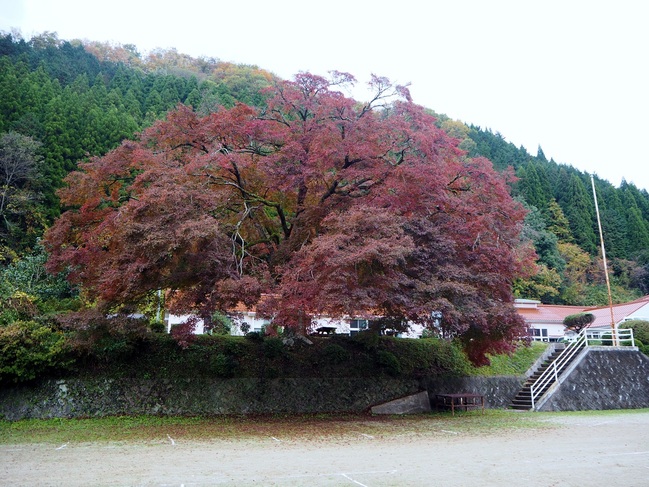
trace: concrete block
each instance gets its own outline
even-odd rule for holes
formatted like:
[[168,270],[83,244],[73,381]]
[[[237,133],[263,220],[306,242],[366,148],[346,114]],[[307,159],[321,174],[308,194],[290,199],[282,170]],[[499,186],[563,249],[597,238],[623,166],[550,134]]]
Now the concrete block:
[[390,401],[386,403],[374,406],[370,409],[373,414],[411,414],[422,413],[431,411],[431,406],[429,396],[427,391],[422,391],[422,392]]

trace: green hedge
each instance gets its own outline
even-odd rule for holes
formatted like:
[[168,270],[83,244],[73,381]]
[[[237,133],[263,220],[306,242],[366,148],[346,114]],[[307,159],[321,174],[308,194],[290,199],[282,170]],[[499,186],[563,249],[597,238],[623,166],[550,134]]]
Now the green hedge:
[[449,374],[466,376],[472,368],[458,345],[433,338],[414,340],[375,335],[368,332],[353,336],[310,337],[306,340],[295,336],[286,341],[280,337],[252,335],[245,337],[218,335],[198,335],[182,348],[169,334],[155,332],[134,322],[111,327],[110,322],[102,320],[83,329],[63,332],[33,323],[17,323],[8,327],[0,327],[0,343],[4,352],[0,362],[0,383],[24,382],[46,376],[55,378],[94,376],[147,378],[246,377],[276,378],[281,377],[419,377]]
[[449,375],[518,375],[523,373],[543,351],[544,345],[528,347],[522,344],[512,356],[491,356],[492,366],[476,368],[472,366],[459,345],[435,338],[407,339],[383,336],[368,332],[351,337],[340,335],[286,339],[252,333],[245,337],[222,335],[195,335],[183,346],[169,334],[157,332],[141,320],[93,318],[85,326],[59,329],[53,324],[40,324],[35,321],[17,322],[9,326],[0,326],[0,384],[23,382],[41,378],[98,377],[121,378],[276,378],[397,377],[416,378]]
[[106,360],[106,342],[97,353],[87,353],[77,361],[77,373],[84,375],[107,375],[115,377],[228,377],[351,377],[396,376],[419,377],[446,374],[465,375],[470,368],[467,358],[458,346],[444,341],[433,339],[412,340],[378,336],[372,337],[360,335],[355,336],[309,337],[310,343],[295,338],[290,346],[279,337],[243,337],[202,335],[197,337],[185,348],[181,348],[169,335],[151,334],[130,347],[122,341],[114,348],[114,360]]

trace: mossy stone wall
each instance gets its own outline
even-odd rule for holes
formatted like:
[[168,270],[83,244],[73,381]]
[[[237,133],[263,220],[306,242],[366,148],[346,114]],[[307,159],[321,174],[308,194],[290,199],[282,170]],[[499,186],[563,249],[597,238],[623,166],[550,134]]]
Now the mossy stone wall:
[[649,408],[649,357],[631,347],[614,350],[609,347],[593,348],[588,349],[583,358],[540,408],[541,411],[588,410],[625,409]]
[[505,407],[519,388],[523,379],[516,377],[502,378],[456,377],[443,379],[358,378],[196,379],[149,379],[133,378],[111,379],[91,378],[42,381],[38,383],[6,387],[0,391],[0,417],[9,420],[30,418],[93,417],[113,415],[194,415],[357,412],[368,411],[372,406],[427,389],[432,398],[436,393],[473,392],[485,394],[488,407]]

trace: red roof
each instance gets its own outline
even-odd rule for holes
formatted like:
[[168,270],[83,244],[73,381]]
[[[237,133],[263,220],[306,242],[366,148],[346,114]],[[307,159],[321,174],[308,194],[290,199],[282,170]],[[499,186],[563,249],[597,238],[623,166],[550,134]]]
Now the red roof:
[[589,327],[602,327],[611,326],[611,309],[613,312],[613,319],[614,323],[619,323],[643,307],[649,305],[649,294],[643,297],[628,303],[616,304],[611,307],[608,306],[602,307],[585,308],[583,312],[591,313],[595,316],[595,320]]
[[534,307],[517,307],[517,311],[530,325],[535,324],[562,324],[565,317],[572,314],[580,313],[584,307],[560,305],[544,305],[539,303]]
[[[517,300],[516,307],[518,312],[530,325],[537,324],[561,324],[566,316],[583,312],[595,315],[595,321],[589,326],[598,328],[611,326],[611,307],[607,306],[603,307],[590,307],[558,305],[544,305],[537,301],[525,300]],[[648,295],[628,303],[612,305],[614,323],[619,323],[629,316],[645,306],[649,306],[649,295]]]

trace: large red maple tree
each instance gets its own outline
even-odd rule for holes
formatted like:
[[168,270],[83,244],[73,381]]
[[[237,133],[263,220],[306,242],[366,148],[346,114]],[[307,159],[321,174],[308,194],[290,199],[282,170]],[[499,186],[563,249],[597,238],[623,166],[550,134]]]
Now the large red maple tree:
[[173,293],[176,310],[206,314],[228,310],[242,302],[273,318],[275,325],[304,328],[316,314],[335,316],[376,316],[424,324],[447,336],[461,339],[474,362],[483,362],[485,352],[503,350],[512,340],[525,334],[524,325],[514,309],[510,283],[530,264],[533,253],[518,238],[525,210],[508,193],[508,173],[497,173],[486,158],[469,158],[422,107],[412,102],[406,88],[391,85],[386,78],[372,77],[372,100],[363,104],[342,94],[341,86],[356,82],[349,74],[333,73],[329,79],[302,72],[291,81],[280,81],[267,93],[268,103],[262,111],[242,104],[202,117],[183,105],[144,132],[136,141],[127,141],[107,155],[91,160],[69,175],[59,197],[68,209],[46,234],[50,269],[70,268],[70,278],[101,304],[136,302],[152,290],[167,289]]

